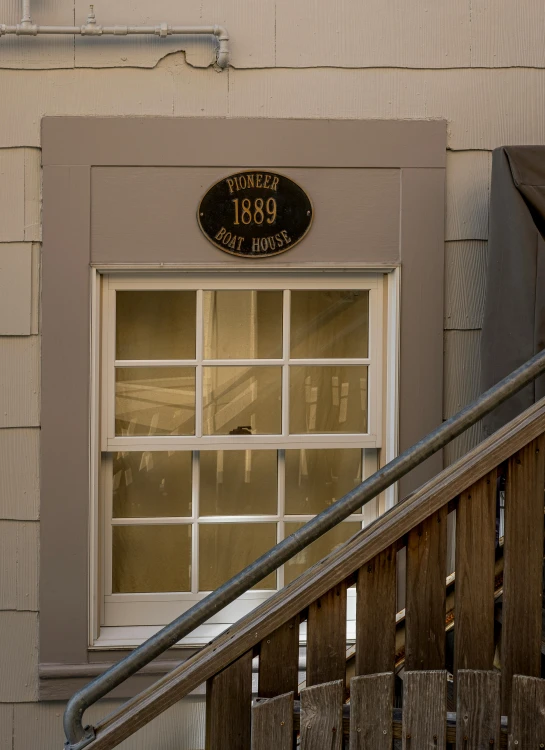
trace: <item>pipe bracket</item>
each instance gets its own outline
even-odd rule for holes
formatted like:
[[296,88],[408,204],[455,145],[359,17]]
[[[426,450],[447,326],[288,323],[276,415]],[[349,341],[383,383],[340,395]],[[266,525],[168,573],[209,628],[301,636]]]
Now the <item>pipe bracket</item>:
[[83,727],[84,735],[82,739],[74,744],[70,743],[69,740],[65,741],[64,746],[65,750],[82,750],[92,742],[96,739],[96,734],[93,726],[89,725]]

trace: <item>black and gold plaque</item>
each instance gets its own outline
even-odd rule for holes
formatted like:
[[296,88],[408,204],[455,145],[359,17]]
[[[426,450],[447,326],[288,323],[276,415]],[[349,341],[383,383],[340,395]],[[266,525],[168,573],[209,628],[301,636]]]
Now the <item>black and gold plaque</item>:
[[201,200],[197,215],[200,228],[208,239],[220,249],[238,256],[252,258],[261,258],[285,252],[302,240],[310,228],[313,217],[312,203],[306,193],[297,183],[283,175],[263,170],[249,170],[229,175],[212,186]]

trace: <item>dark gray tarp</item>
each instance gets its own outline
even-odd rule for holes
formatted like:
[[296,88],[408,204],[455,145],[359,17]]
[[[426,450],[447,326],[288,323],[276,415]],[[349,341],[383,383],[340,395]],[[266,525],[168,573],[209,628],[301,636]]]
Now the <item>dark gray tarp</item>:
[[[490,205],[487,283],[485,310],[481,344],[481,384],[483,392],[545,347],[545,146],[514,146],[498,148],[493,153]],[[485,434],[490,434],[545,395],[545,376],[540,378],[500,407],[483,421]]]

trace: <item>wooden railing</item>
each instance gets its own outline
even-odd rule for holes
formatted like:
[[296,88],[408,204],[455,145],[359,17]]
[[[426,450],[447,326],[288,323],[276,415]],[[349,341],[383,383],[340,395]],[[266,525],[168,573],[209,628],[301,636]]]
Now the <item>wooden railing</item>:
[[[541,676],[542,581],[544,521],[545,459],[545,402],[540,402],[467,454],[233,626],[205,648],[98,724],[92,741],[85,746],[97,750],[109,750],[206,681],[206,750],[244,750],[251,747],[252,660],[258,656],[258,695],[263,698],[285,697],[275,705],[286,707],[291,693],[297,697],[299,632],[300,622],[307,621],[306,692],[302,691],[300,709],[303,747],[319,749],[305,738],[305,714],[318,694],[308,690],[333,681],[336,706],[346,699],[346,589],[355,584],[357,591],[355,672],[358,677],[395,672],[397,551],[406,546],[405,676],[403,720],[404,748],[415,750],[426,747],[444,747],[445,739],[418,715],[426,736],[407,730],[417,713],[416,702],[435,704],[431,697],[444,690],[447,534],[448,506],[457,510],[456,535],[455,642],[454,684],[459,696],[467,696],[466,683],[476,691],[481,679],[497,691],[498,710],[514,724],[532,702],[521,698],[518,687],[512,709],[512,688],[514,675],[536,678]],[[506,472],[501,667],[500,676],[468,676],[464,670],[492,671],[494,660],[494,593],[496,521],[496,479],[499,466]],[[396,727],[390,704],[380,702],[381,690],[368,688],[373,682],[360,681],[366,712],[389,711],[389,728]],[[515,684],[536,696],[544,687],[515,680]],[[466,736],[462,749],[481,747]],[[544,746],[539,744],[514,745],[518,749]],[[446,731],[446,714],[441,703],[442,719]],[[255,719],[255,737],[261,719]]]

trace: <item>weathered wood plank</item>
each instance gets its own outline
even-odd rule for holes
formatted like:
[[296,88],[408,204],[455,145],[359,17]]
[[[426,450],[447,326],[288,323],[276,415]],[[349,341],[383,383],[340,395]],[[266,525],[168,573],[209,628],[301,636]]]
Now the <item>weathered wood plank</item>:
[[0,339],[0,428],[7,427],[30,427],[39,425],[40,357],[40,340],[38,336],[29,336],[25,337],[5,337]]
[[394,675],[392,671],[391,673],[368,675],[353,678],[350,683],[350,750],[391,750],[393,738],[392,709],[394,694]]
[[206,690],[206,750],[249,750],[251,739],[251,705],[252,683],[252,652],[249,651],[228,667],[207,681]]
[[503,603],[501,653],[502,683],[502,713],[509,713],[511,686],[513,675],[518,674],[534,677],[540,676],[541,667],[543,529],[545,457],[545,436],[541,435],[509,459],[506,483]]
[[456,746],[462,750],[481,750],[500,747],[500,727],[501,713],[500,709],[501,677],[498,672],[486,671],[460,670],[458,674],[457,689],[457,705]]
[[347,590],[346,583],[342,582],[312,603],[309,607],[307,623],[307,658],[306,681],[307,686],[311,686],[342,679],[344,685],[346,666],[346,610]]
[[446,568],[447,538],[447,508],[443,507],[409,532],[407,545],[406,602],[406,669],[440,669],[445,667]]
[[509,750],[524,750],[528,748],[542,748],[545,744],[545,680],[526,676],[514,675],[512,683],[512,708],[510,718],[510,727]]
[[190,660],[159,680],[122,711],[115,711],[95,725],[97,735],[91,750],[106,750],[130,735],[186,695],[251,648],[314,601],[397,540],[506,459],[545,430],[545,406],[538,403],[488,438],[481,447],[425,484],[403,502],[398,503],[388,514],[329,556],[320,567],[320,576],[316,577],[314,569],[303,573],[293,585],[280,591],[201,651],[198,659]]
[[0,471],[0,519],[17,520],[38,520],[39,506],[39,430],[35,428],[24,429],[0,429],[0,455],[4,464],[10,467],[9,471]]
[[296,617],[283,625],[263,640],[260,646],[258,686],[258,696],[266,698],[271,698],[292,691],[296,695],[298,686],[299,631],[299,617]]
[[344,679],[307,688],[301,691],[301,734],[301,750],[342,750],[342,709],[344,694]]
[[31,329],[32,248],[31,244],[19,243],[0,244],[0,336],[23,336],[30,335]]
[[270,699],[252,707],[252,750],[292,750],[293,740],[294,694],[290,693]]
[[455,626],[455,672],[459,669],[484,670],[492,669],[494,657],[494,596],[496,509],[496,482],[497,472],[493,471],[460,495],[457,507],[456,530],[456,551]]
[[486,240],[488,236],[488,218],[489,196],[491,173],[491,154],[486,151],[470,151],[458,152],[448,151],[447,156],[446,187],[446,219],[445,240]]
[[356,607],[356,675],[371,675],[384,672],[393,671],[395,663],[396,601],[396,553],[397,547],[393,545],[382,552],[358,571]]
[[427,748],[435,750],[446,750],[446,717],[447,673],[443,671],[423,671],[413,672],[409,671],[404,674],[403,699],[402,750],[423,750]]
[[488,242],[479,240],[465,240],[445,242],[445,309],[444,328],[448,330],[477,330],[482,328],[486,290],[486,272],[488,252]]

